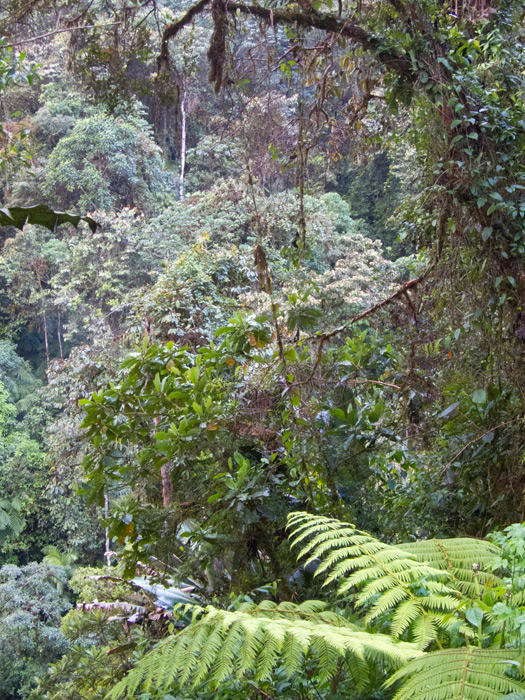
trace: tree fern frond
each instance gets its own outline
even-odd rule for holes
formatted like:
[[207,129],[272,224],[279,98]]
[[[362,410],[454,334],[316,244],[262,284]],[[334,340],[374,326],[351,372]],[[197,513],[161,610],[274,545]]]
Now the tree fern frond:
[[497,700],[508,694],[525,692],[525,684],[508,676],[509,663],[519,660],[519,651],[512,649],[482,649],[475,647],[469,647],[433,652],[416,659],[396,673],[385,683],[385,687],[390,687],[402,679],[403,684],[393,700]]
[[11,501],[0,499],[0,542],[9,536],[14,537],[18,537],[25,525],[25,521],[21,513],[22,503],[16,498]]
[[317,661],[323,674],[335,669],[339,659],[346,659],[356,678],[366,679],[368,664],[377,663],[392,669],[397,669],[420,654],[415,645],[395,641],[387,635],[368,633],[335,613],[311,612],[325,606],[321,603],[311,601],[300,606],[287,603],[283,605],[245,605],[238,611],[226,611],[208,607],[200,620],[194,622],[182,631],[165,639],[136,665],[127,677],[110,692],[109,698],[127,697],[142,685],[151,688],[166,688],[175,680],[179,683],[189,683],[194,686],[206,679],[219,683],[229,677],[242,678],[249,674],[258,679],[268,678],[276,666],[282,666],[287,675],[291,676],[302,670],[305,654]]
[[415,599],[409,599],[398,606],[393,616],[390,631],[393,637],[396,638],[400,637],[407,628],[411,626],[414,621],[421,616],[421,612],[420,603]]
[[391,629],[393,635],[399,635],[414,624],[421,616],[430,615],[429,620],[418,629],[427,631],[416,635],[419,645],[430,643],[427,632],[444,626],[444,620],[438,623],[438,617],[443,618],[457,608],[461,598],[460,592],[447,584],[453,575],[448,567],[438,568],[395,546],[386,544],[335,519],[303,513],[294,513],[289,519],[290,539],[293,546],[301,545],[299,556],[322,560],[315,575],[325,577],[324,585],[338,581],[338,594],[343,595],[356,590],[356,605],[368,609],[365,621],[371,623],[384,613],[393,612],[394,617]]
[[491,563],[501,550],[495,545],[485,540],[464,537],[465,538],[435,539],[399,544],[398,548],[413,555],[418,561],[427,563],[436,568],[449,571],[453,582],[462,593],[469,597],[478,597],[479,587],[502,583],[490,570]]

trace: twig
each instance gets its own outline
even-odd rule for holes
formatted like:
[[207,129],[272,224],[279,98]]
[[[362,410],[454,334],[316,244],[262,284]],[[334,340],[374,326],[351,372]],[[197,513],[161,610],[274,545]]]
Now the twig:
[[431,271],[435,265],[433,262],[427,269],[426,271],[419,276],[410,280],[403,285],[395,292],[392,295],[352,318],[346,325],[350,325],[360,320],[373,313],[384,306],[390,303],[399,296],[406,294],[407,290],[415,286],[425,279]]
[[[350,319],[347,323],[327,333],[312,336],[302,339],[297,342],[303,343],[310,340],[318,340],[318,345],[315,362],[311,373],[306,380],[299,382],[294,382],[291,387],[307,384],[313,379],[316,369],[320,365],[322,358],[322,352],[325,341],[344,331],[349,326],[373,313],[384,306],[388,305],[398,297],[402,295],[406,295],[411,303],[409,296],[408,298],[407,290],[415,286],[425,279],[436,263],[432,263],[425,272],[402,285],[399,289],[387,298],[379,302],[373,306]],[[381,384],[398,389],[402,388],[394,384],[371,380],[361,380],[372,383]]]
[[192,22],[194,18],[204,10],[211,0],[200,0],[196,4],[189,8],[189,10],[185,13],[181,19],[165,27],[162,35],[161,44],[161,50],[157,60],[158,68],[159,74],[161,69],[167,65],[169,61],[169,41],[176,36],[181,29]]
[[68,27],[56,30],[16,42],[5,44],[8,47],[14,47],[37,41],[57,34],[95,28],[102,28],[115,26],[124,23],[121,21],[117,21],[111,23],[103,24],[85,25]]
[[309,336],[301,339],[297,342],[303,343],[312,340],[320,340],[324,341],[346,330],[351,325],[373,313],[390,303],[400,296],[406,294],[407,290],[415,286],[424,280],[435,266],[435,263],[432,263],[425,272],[402,285],[399,289],[387,298],[377,303],[373,306],[355,316],[346,323],[327,333]]
[[517,418],[500,424],[486,431],[480,435],[470,441],[449,461],[441,471],[441,475],[447,470],[463,452],[473,444],[492,432],[500,428],[514,423],[523,421],[525,420],[525,416],[523,417]]
[[401,386],[391,383],[381,381],[377,380],[365,379],[350,379],[346,381],[350,384],[359,384],[370,383],[382,386],[393,388],[401,391]]
[[316,359],[311,373],[308,378],[302,381],[298,382],[294,382],[289,388],[290,388],[306,384],[308,384],[313,378],[317,368],[320,364],[322,359],[322,352],[325,340],[329,336],[327,334],[320,336],[316,355]]

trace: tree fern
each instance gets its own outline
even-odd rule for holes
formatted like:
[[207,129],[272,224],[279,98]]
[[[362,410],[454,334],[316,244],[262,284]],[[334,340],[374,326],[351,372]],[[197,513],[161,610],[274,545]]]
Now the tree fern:
[[17,499],[10,501],[0,499],[0,542],[9,536],[16,537],[20,534],[24,527],[25,521],[21,513],[22,503]]
[[382,614],[388,612],[392,613],[391,634],[397,638],[411,626],[414,638],[420,648],[425,648],[437,637],[438,629],[446,625],[447,616],[457,608],[461,594],[447,583],[453,577],[448,568],[442,569],[418,560],[416,556],[397,547],[383,543],[370,535],[338,520],[304,513],[291,513],[288,525],[291,530],[291,542],[293,547],[302,546],[297,558],[308,557],[307,563],[319,558],[321,562],[315,574],[326,576],[325,585],[338,581],[338,595],[343,595],[354,589],[358,589],[355,606],[367,609],[365,622],[372,622]]
[[140,661],[126,678],[110,692],[109,698],[132,697],[139,687],[167,688],[174,683],[197,685],[205,680],[220,683],[232,677],[242,678],[248,675],[257,679],[267,679],[276,667],[283,668],[288,677],[303,672],[305,658],[317,660],[320,678],[328,678],[336,672],[340,659],[345,658],[358,685],[364,686],[367,680],[369,664],[378,663],[387,668],[396,669],[421,654],[414,645],[395,641],[387,635],[372,634],[350,623],[342,616],[326,610],[326,605],[318,601],[309,601],[300,605],[285,603],[278,605],[268,602],[259,605],[245,604],[237,611],[219,610],[213,607],[193,609],[195,621],[181,632],[165,639],[156,648]]
[[451,582],[468,597],[479,597],[479,587],[489,586],[495,583],[500,583],[499,579],[490,572],[490,565],[500,551],[497,546],[487,541],[471,538],[452,538],[448,539],[434,539],[400,544],[398,548],[411,554],[420,562],[425,562],[436,568],[449,571],[451,575]]
[[402,679],[403,684],[393,700],[496,700],[513,693],[520,694],[525,693],[525,684],[520,680],[516,680],[508,675],[510,663],[519,667],[519,651],[512,649],[482,649],[475,647],[468,647],[434,652],[414,660],[393,675],[385,685],[390,687]]

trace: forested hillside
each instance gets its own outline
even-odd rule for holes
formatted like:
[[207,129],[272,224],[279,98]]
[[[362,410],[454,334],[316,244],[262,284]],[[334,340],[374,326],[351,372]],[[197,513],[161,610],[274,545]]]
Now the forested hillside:
[[525,264],[525,30],[521,4],[513,0],[255,0],[3,0],[0,4],[0,526],[0,700],[275,700],[525,700]]

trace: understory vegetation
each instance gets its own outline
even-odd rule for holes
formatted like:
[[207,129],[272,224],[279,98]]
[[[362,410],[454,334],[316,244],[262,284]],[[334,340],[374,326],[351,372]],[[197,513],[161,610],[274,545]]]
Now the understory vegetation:
[[349,0],[261,0],[252,4],[220,0],[8,0],[0,4],[0,531],[0,700],[507,700],[525,700],[525,311],[525,62],[522,6],[514,0],[383,0],[377,3]]

